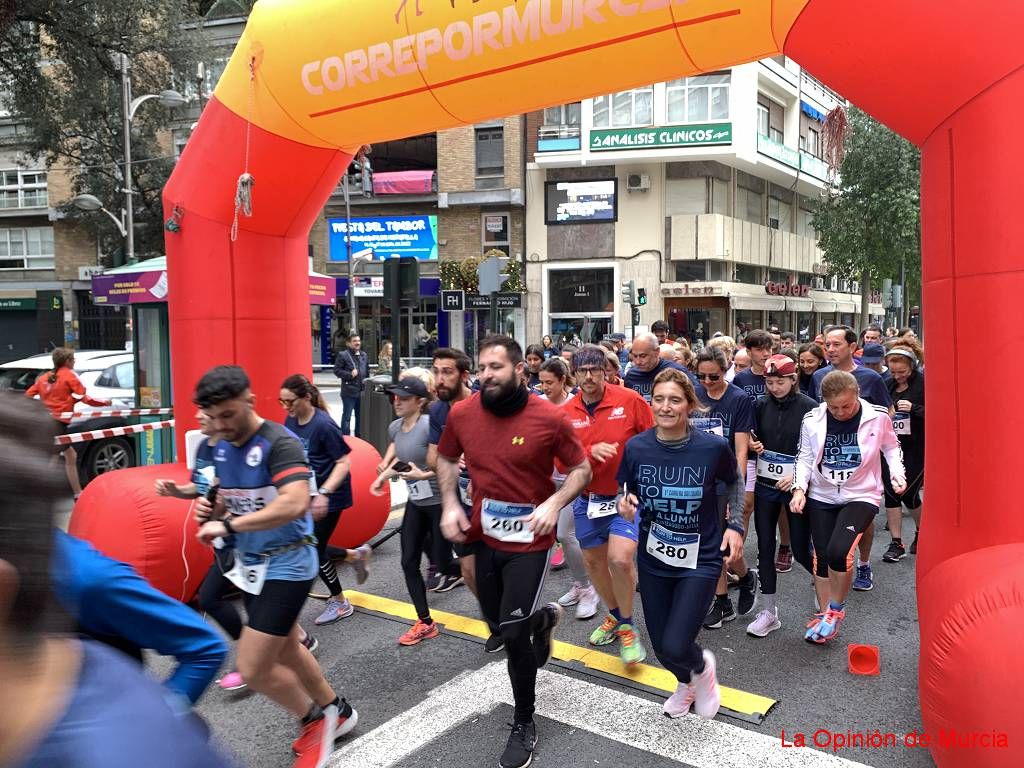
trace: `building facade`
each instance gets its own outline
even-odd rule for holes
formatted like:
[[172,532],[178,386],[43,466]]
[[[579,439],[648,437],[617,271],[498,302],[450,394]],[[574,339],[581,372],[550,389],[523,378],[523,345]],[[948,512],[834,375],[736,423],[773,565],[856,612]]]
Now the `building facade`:
[[[592,341],[611,331],[634,329],[628,306],[620,299],[620,284],[631,279],[648,294],[636,330],[643,330],[658,318],[667,320],[674,333],[696,341],[720,332],[742,338],[750,329],[774,325],[810,340],[825,323],[854,323],[860,300],[858,283],[830,278],[810,222],[814,201],[827,190],[828,170],[822,159],[822,120],[840,99],[791,61],[781,56],[716,72],[589,99],[531,114],[528,118],[526,265],[528,293],[527,336],[535,341],[545,334]],[[869,314],[878,318],[885,313],[880,304],[872,303]]]

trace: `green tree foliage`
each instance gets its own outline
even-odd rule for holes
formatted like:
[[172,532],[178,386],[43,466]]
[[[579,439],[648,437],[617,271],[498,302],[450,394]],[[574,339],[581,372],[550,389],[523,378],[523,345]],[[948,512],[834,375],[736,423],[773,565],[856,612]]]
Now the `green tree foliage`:
[[[4,107],[27,125],[26,154],[43,160],[50,168],[68,171],[74,193],[90,192],[116,213],[123,205],[123,118],[119,54],[126,54],[130,60],[133,95],[156,93],[171,88],[182,91],[185,85],[180,73],[193,72],[202,52],[202,35],[196,28],[198,5],[186,0],[16,0],[11,11],[0,16],[0,92]],[[141,107],[133,120],[132,143],[136,257],[163,253],[163,223],[161,191],[173,167],[173,149],[167,131],[173,115],[154,101]],[[120,247],[120,234],[105,216],[85,215],[67,208],[66,215],[80,217],[100,235],[104,253]]]
[[920,156],[917,148],[858,109],[852,107],[849,112],[850,127],[845,144],[846,153],[840,169],[841,184],[817,204],[812,220],[831,273],[843,278],[861,280],[865,293],[869,288],[866,282],[898,277],[901,260],[905,260],[909,284],[918,289],[920,270]]

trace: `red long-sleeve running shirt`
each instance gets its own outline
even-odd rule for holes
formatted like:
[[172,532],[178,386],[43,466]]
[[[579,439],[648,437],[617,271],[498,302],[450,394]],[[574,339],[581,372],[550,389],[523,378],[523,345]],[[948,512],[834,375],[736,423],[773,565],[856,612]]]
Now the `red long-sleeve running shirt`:
[[93,399],[87,395],[85,387],[74,371],[65,366],[57,370],[55,382],[50,383],[50,377],[53,371],[47,371],[39,376],[26,392],[27,397],[33,397],[38,396],[54,418],[64,423],[70,422],[70,418],[62,418],[60,414],[73,411],[76,401],[81,400],[92,406],[103,406],[109,404],[105,401]]

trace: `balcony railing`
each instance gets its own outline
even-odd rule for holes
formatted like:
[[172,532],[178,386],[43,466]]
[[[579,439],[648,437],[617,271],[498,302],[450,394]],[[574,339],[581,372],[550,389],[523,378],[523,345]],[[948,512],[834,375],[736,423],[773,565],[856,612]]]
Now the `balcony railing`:
[[793,168],[800,168],[800,159],[799,154],[796,150],[786,146],[780,142],[762,134],[757,134],[757,151],[780,162]]
[[538,152],[573,151],[579,150],[581,146],[580,140],[581,132],[579,125],[546,125],[538,127]]
[[0,190],[0,209],[5,210],[25,208],[44,208],[48,206],[48,193],[46,189],[40,189],[38,190]]
[[828,168],[827,164],[818,158],[805,152],[799,152],[799,164],[800,170],[820,180],[824,181],[828,181]]

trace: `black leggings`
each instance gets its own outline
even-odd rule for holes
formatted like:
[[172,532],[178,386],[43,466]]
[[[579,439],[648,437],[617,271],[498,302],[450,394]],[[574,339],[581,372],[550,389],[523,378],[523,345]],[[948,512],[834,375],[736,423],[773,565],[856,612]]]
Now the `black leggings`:
[[[758,544],[758,572],[762,594],[773,595],[777,590],[777,575],[775,563],[776,530],[782,507],[787,505],[778,501],[755,493],[754,508],[755,522]],[[811,550],[811,531],[807,514],[795,515],[786,509],[790,528],[791,548],[794,559],[810,573],[814,574]]]
[[856,501],[841,505],[832,505],[807,497],[804,513],[809,519],[816,557],[815,564],[816,576],[826,578],[831,570],[837,572],[847,572],[847,556],[859,542],[861,535],[871,523],[879,510],[878,506],[863,502]]
[[215,560],[198,590],[198,601],[200,609],[212,617],[232,639],[239,640],[242,628],[241,616],[233,603],[224,599],[224,594],[236,588],[223,574],[233,566],[233,549],[214,549]]
[[650,574],[641,568],[638,572],[639,588],[643,605],[644,619],[653,650],[661,664],[682,683],[689,683],[694,675],[704,670],[702,650],[696,640],[716,590],[716,579],[696,577],[663,577]]
[[342,590],[335,565],[331,557],[327,555],[328,542],[340,519],[343,508],[330,508],[324,518],[318,521],[314,521],[314,534],[317,540],[317,550],[319,561],[319,573],[321,579],[327,587],[332,596],[336,597],[341,594]]
[[412,501],[407,501],[401,529],[401,561],[408,592],[420,619],[425,620],[430,618],[425,585],[421,571],[422,557],[427,546],[428,536],[430,540],[431,558],[440,573],[449,576],[457,576],[461,573],[458,563],[453,561],[450,546],[440,531],[441,506],[437,504],[421,506]]
[[505,644],[509,677],[514,697],[515,717],[516,723],[530,723],[535,709],[535,690],[538,665],[533,643],[533,634],[545,630],[550,620],[547,611],[538,611],[551,550],[515,553],[495,550],[482,541],[474,545],[476,579],[481,610],[489,626],[498,626]]

